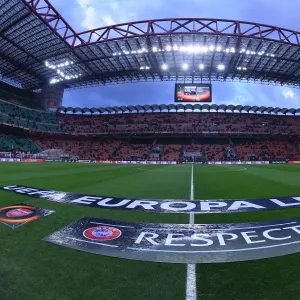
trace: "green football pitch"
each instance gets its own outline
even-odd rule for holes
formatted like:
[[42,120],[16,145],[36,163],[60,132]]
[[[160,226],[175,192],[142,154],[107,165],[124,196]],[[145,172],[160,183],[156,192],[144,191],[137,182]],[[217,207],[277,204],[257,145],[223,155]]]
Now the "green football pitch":
[[[121,259],[86,253],[41,241],[47,235],[82,217],[94,217],[125,221],[189,224],[189,214],[163,214],[110,210],[56,203],[0,191],[0,206],[19,203],[28,203],[42,208],[53,209],[56,213],[41,220],[27,224],[14,230],[0,223],[0,300],[92,300],[99,299],[120,300],[146,299],[161,300],[178,300],[186,299],[187,266],[183,264],[152,263]],[[43,164],[17,163],[0,163],[0,186],[20,185],[86,194],[139,198],[170,199],[190,199],[192,165],[164,165],[152,166],[130,165],[105,165],[54,163]],[[279,300],[300,299],[300,253],[281,257],[239,263],[207,264],[196,264],[197,299],[213,300],[250,299]],[[272,197],[300,195],[300,165],[251,165],[247,166],[231,165],[214,166],[210,165],[194,165],[194,199],[226,199],[260,197]],[[295,208],[277,211],[225,214],[195,214],[195,223],[221,223],[277,220],[300,216],[300,209]]]

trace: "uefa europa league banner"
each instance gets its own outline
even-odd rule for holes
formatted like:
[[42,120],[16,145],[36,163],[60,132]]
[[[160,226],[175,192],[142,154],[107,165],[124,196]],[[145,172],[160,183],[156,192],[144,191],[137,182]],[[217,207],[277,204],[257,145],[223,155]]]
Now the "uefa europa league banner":
[[86,252],[121,258],[145,261],[175,263],[216,263],[254,260],[279,256],[300,252],[300,219],[295,219],[267,222],[231,224],[199,224],[192,225],[121,222],[103,219],[83,218],[47,236],[44,240],[52,243]]
[[50,201],[84,206],[100,208],[147,212],[164,213],[225,213],[262,211],[283,209],[296,207],[300,207],[300,196],[269,198],[240,199],[238,200],[200,200],[196,201],[182,200],[174,200],[168,199],[164,200],[142,199],[125,198],[117,197],[87,195],[68,192],[57,191],[14,185],[16,186],[5,186],[0,189],[19,194],[36,198],[44,199]]

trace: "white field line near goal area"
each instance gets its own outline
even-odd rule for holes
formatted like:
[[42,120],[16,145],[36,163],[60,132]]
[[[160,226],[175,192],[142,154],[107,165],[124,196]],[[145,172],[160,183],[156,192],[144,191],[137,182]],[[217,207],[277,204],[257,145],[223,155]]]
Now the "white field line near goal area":
[[[187,267],[187,271],[186,290],[186,300],[197,300],[197,296],[196,277],[196,264],[188,264]],[[192,165],[191,176],[190,198],[190,200],[194,200],[194,165]],[[189,224],[194,224],[194,213],[190,213],[189,218]]]

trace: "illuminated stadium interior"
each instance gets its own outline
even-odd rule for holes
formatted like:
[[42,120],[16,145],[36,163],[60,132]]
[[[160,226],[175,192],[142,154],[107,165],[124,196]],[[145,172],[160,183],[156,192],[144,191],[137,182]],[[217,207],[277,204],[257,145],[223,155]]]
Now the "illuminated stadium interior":
[[[216,265],[201,259],[194,263],[189,256],[176,264],[176,255],[170,254],[172,266],[159,259],[160,249],[154,232],[147,240],[156,253],[150,257],[146,247],[125,257],[127,248],[119,255],[105,250],[103,256],[86,246],[83,251],[78,245],[62,249],[64,241],[54,242],[58,245],[42,244],[50,234],[79,218],[91,217],[113,222],[85,229],[82,235],[90,244],[101,241],[106,246],[105,235],[110,229],[116,240],[122,235],[113,226],[115,220],[143,222],[152,230],[160,222],[166,225],[188,224],[190,231],[193,225],[202,224],[209,233],[211,223],[226,223],[230,230],[236,221],[256,226],[255,222],[280,219],[281,211],[271,212],[255,212],[260,205],[256,203],[248,210],[249,200],[275,199],[281,208],[295,208],[285,211],[285,217],[292,218],[299,216],[299,208],[292,201],[300,201],[299,169],[300,157],[300,108],[283,103],[281,107],[261,103],[257,93],[257,104],[231,101],[235,104],[221,104],[214,102],[214,82],[254,83],[296,90],[300,85],[300,31],[252,22],[222,19],[198,18],[172,18],[135,21],[77,32],[48,0],[0,0],[0,153],[2,190],[17,185],[26,189],[14,197],[1,190],[4,208],[0,207],[0,223],[6,223],[9,214],[14,217],[31,212],[24,195],[36,189],[55,192],[55,197],[32,196],[28,204],[50,210],[53,215],[32,224],[24,222],[24,228],[8,231],[0,229],[0,238],[8,244],[0,252],[5,261],[0,261],[0,300],[17,299],[24,300],[47,299],[86,300],[103,295],[103,299],[229,300],[234,299],[296,299],[300,291],[298,280],[293,277],[298,270],[299,250],[267,256],[268,250],[261,251],[259,259],[291,254],[288,258],[276,258],[261,260],[250,258],[238,260],[233,254],[225,254],[224,262],[255,260],[250,262]],[[167,99],[161,104],[143,103],[143,96],[138,104],[127,103],[106,105],[102,103],[70,106],[64,103],[64,92],[98,87],[104,90],[106,85],[127,84],[135,88],[138,82],[174,82],[174,99]],[[177,211],[183,204],[180,199],[191,201],[213,199],[203,204],[209,214]],[[164,214],[152,214],[143,208],[165,199],[180,201]],[[231,214],[224,215],[226,203],[222,199],[242,199],[237,205],[244,209],[233,218]],[[141,201],[139,209],[123,212],[116,202]],[[277,289],[286,275],[294,286],[287,290]],[[67,206],[64,197],[82,196],[91,195],[76,200],[76,206]],[[95,198],[107,205],[106,209],[93,210]],[[146,259],[138,262],[124,259],[140,260],[133,254],[144,251]],[[194,238],[208,243],[207,232]],[[265,295],[260,288],[255,289],[262,281],[268,287]],[[251,284],[254,291],[245,291],[244,282]],[[195,244],[199,254],[205,248]],[[15,209],[4,215],[6,207]],[[120,227],[133,228],[131,222]],[[78,278],[82,278],[82,285],[76,284]],[[32,290],[43,290],[39,296]],[[285,275],[276,275],[279,268]],[[198,263],[205,262],[201,271]],[[276,241],[289,238],[280,236]],[[120,247],[109,243],[110,248]],[[81,207],[88,203],[92,207]],[[137,208],[130,202],[129,207]],[[230,237],[235,240],[235,232]]]

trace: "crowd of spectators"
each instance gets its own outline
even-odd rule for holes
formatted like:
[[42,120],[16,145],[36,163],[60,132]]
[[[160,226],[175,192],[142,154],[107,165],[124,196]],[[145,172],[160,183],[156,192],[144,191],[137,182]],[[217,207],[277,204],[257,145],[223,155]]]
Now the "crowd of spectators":
[[249,139],[245,138],[241,139],[225,139],[221,140],[215,139],[203,140],[203,143],[189,144],[170,139],[164,143],[154,143],[155,140],[150,139],[146,142],[142,140],[132,143],[128,141],[110,138],[103,138],[91,139],[87,137],[78,137],[62,136],[55,137],[45,136],[33,136],[29,138],[22,136],[0,134],[0,152],[12,152],[17,151],[33,153],[38,153],[45,150],[58,149],[62,150],[66,153],[76,156],[83,159],[104,160],[152,160],[193,161],[253,160],[286,160],[291,159],[300,160],[300,144],[299,140],[291,140],[287,138],[259,139]]
[[166,113],[168,112],[156,113],[138,113],[90,115],[74,114],[56,114],[44,111],[32,109],[4,101],[0,101],[0,122],[11,124],[15,126],[28,128],[32,130],[36,130],[56,132],[60,131],[67,134],[103,134],[107,135],[122,134],[126,135],[153,134],[167,133],[172,134],[207,134],[211,133],[228,134],[236,133],[241,134],[272,135],[300,135],[300,118],[297,116],[286,116],[255,114],[205,112],[197,113],[193,112]]
[[118,149],[113,157],[114,159],[119,160],[147,160],[151,149],[151,145],[147,144],[132,144],[128,142],[123,142]]
[[115,153],[120,146],[121,142],[116,139],[101,139],[99,140],[93,141],[89,149],[85,154],[84,158],[88,159],[92,159],[107,160],[112,158],[114,153]]
[[[27,108],[16,103],[0,101],[0,122],[11,124],[15,126],[29,128],[32,135],[35,130],[49,132],[55,132],[61,134],[56,136],[45,135],[41,138],[33,138],[34,142],[28,138],[5,135],[0,135],[0,151],[6,151],[15,150],[36,152],[42,150],[54,149],[62,149],[68,153],[87,159],[146,160],[182,160],[186,158],[209,160],[229,160],[236,159],[243,160],[300,159],[300,142],[296,136],[300,134],[300,116],[286,116],[255,114],[206,112],[152,113],[100,114],[91,115],[67,114],[55,114]],[[205,141],[194,143],[174,140],[176,135],[187,138],[191,135],[195,135],[199,137],[212,134],[221,136],[239,134],[243,136],[252,135],[248,138],[228,140],[224,142],[217,139],[210,139],[214,142]],[[165,134],[174,138],[168,142],[156,143],[154,139],[150,142],[143,141],[139,142],[123,141],[120,137],[141,135],[154,137],[160,134]],[[98,138],[90,136],[88,134],[99,134]]]
[[179,134],[203,134],[211,132],[225,133],[258,134],[264,135],[271,134],[282,134],[287,135],[300,134],[300,121],[299,117],[293,116],[285,116],[250,114],[224,113],[216,113],[212,112],[202,113],[190,113],[153,113],[125,114],[81,115],[59,114],[58,121],[63,132],[87,134],[129,134],[133,135],[142,134],[164,133]]
[[242,142],[238,142],[234,145],[235,151],[236,149],[238,159],[243,160],[277,160],[300,159],[299,149],[297,149],[297,144],[292,143],[290,140],[284,139],[286,140],[280,139],[273,139],[271,140],[247,140]]

